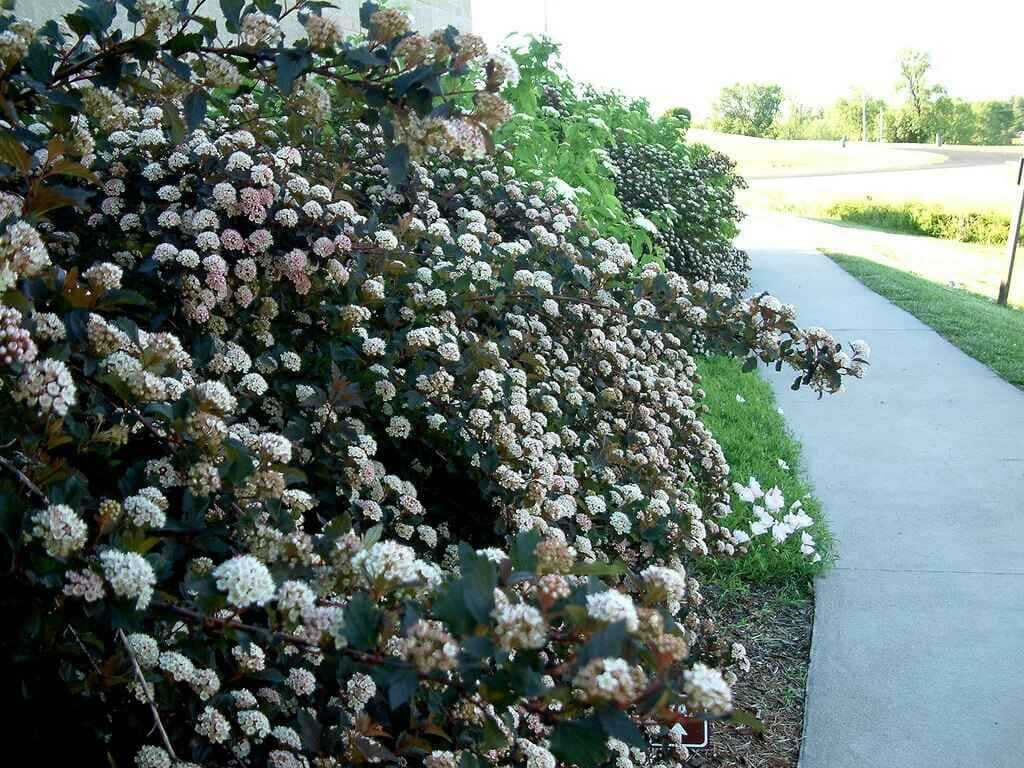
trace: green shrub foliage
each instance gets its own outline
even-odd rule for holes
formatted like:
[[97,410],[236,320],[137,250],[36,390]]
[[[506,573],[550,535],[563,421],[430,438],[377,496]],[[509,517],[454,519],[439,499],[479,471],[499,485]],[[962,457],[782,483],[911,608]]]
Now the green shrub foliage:
[[741,215],[735,201],[735,190],[743,185],[743,179],[734,173],[734,163],[722,153],[692,147],[684,154],[653,144],[619,142],[612,150],[611,158],[617,168],[616,181],[619,198],[635,218],[655,233],[655,242],[663,247],[666,267],[693,279],[725,284],[735,291],[743,291],[748,287],[749,257],[731,244]]
[[[0,126],[0,337],[0,430],[0,561],[5,575],[4,690],[21,745],[42,761],[70,748],[84,764],[330,766],[602,765],[628,757],[674,764],[686,758],[677,723],[683,713],[719,718],[731,711],[730,683],[747,664],[744,649],[717,638],[687,565],[693,555],[733,556],[746,550],[749,532],[726,527],[728,465],[699,416],[702,395],[688,346],[695,333],[748,358],[795,368],[795,384],[830,393],[863,370],[864,349],[845,349],[821,329],[799,329],[791,307],[766,294],[748,300],[637,259],[627,244],[598,232],[548,180],[521,180],[509,149],[483,150],[510,109],[497,93],[516,65],[455,30],[418,36],[401,13],[364,5],[367,40],[346,43],[314,2],[288,8],[221,3],[227,27],[159,0],[127,3],[130,31],[112,28],[117,6],[92,0],[74,13],[37,30],[5,14],[0,39],[4,125]],[[294,13],[304,21],[305,37],[285,44],[279,19]]]
[[893,203],[868,200],[846,200],[833,203],[825,209],[826,215],[843,221],[918,235],[923,235],[966,242],[999,245],[1005,244],[1008,238],[1011,224],[1009,216],[997,211],[963,211],[949,210],[938,204],[919,202]]

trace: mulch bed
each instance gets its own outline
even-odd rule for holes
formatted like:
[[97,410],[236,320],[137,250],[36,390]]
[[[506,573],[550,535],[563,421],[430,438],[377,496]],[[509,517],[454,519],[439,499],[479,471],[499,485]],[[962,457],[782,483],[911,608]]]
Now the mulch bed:
[[813,616],[813,598],[809,596],[794,596],[792,591],[782,592],[778,587],[751,586],[748,594],[720,594],[706,593],[718,626],[746,646],[752,669],[740,678],[734,687],[735,707],[751,713],[766,726],[759,735],[747,726],[713,722],[710,748],[693,751],[687,765],[703,768],[797,768],[803,723],[805,684],[808,667]]

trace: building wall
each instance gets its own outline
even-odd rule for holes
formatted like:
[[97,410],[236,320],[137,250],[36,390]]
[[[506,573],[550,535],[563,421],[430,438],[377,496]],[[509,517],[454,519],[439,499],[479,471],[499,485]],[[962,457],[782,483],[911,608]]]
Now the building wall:
[[[408,0],[393,4],[412,14],[415,29],[428,32],[451,25],[463,32],[471,30],[471,0]],[[17,0],[15,10],[18,15],[29,18],[38,24],[71,12],[79,5],[75,0]],[[348,34],[360,32],[359,10],[363,0],[335,0],[336,9],[325,9],[323,13],[337,16]],[[298,30],[297,24],[293,21],[285,26],[288,34],[295,34]],[[211,13],[210,8],[218,8],[219,4],[214,0],[206,4],[201,12]]]

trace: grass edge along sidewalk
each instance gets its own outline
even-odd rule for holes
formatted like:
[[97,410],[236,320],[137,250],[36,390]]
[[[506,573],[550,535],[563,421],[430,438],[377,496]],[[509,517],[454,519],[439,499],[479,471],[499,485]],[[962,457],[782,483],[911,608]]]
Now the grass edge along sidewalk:
[[[698,564],[706,577],[728,589],[743,589],[745,584],[762,583],[788,587],[797,593],[810,594],[812,581],[832,560],[832,540],[822,515],[821,508],[801,470],[801,446],[789,432],[769,383],[758,374],[742,371],[742,361],[724,355],[696,359],[707,410],[701,418],[718,440],[729,464],[731,480],[745,485],[752,476],[767,490],[776,485],[783,491],[787,506],[798,499],[815,522],[809,531],[816,541],[822,560],[814,564],[800,552],[796,539],[777,546],[769,536],[755,538],[747,555],[725,560],[704,559]],[[734,498],[733,511],[725,524],[751,519],[750,505]]]
[[822,251],[835,263],[867,287],[919,319],[968,355],[989,367],[999,376],[1015,386],[1024,389],[1024,311],[1010,307],[1003,307],[986,297],[960,289],[946,287],[910,273],[882,265],[869,259],[828,251]]

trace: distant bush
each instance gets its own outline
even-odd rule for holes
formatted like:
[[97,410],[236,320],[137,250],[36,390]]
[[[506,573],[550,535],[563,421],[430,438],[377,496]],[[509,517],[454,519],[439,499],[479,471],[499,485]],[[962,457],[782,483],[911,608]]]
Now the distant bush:
[[1010,225],[1009,217],[994,211],[950,211],[938,205],[918,202],[896,203],[877,202],[867,199],[835,202],[826,209],[827,216],[848,222],[911,234],[922,235],[971,243],[1001,244],[1007,241]]
[[748,286],[749,258],[732,244],[741,214],[735,202],[735,190],[744,186],[743,179],[735,174],[735,164],[724,155],[714,151],[688,147],[685,155],[654,144],[636,144],[618,143],[610,156],[615,164],[618,194],[627,209],[639,215],[635,220],[647,222],[659,245],[664,246],[666,266],[688,277],[726,284],[733,290],[742,291]]

